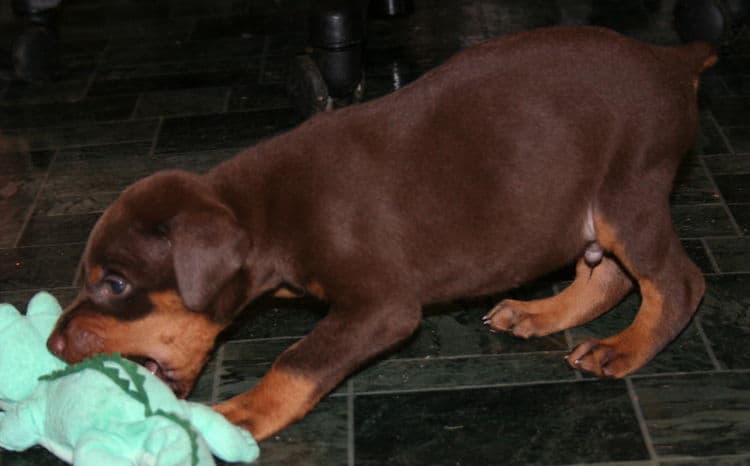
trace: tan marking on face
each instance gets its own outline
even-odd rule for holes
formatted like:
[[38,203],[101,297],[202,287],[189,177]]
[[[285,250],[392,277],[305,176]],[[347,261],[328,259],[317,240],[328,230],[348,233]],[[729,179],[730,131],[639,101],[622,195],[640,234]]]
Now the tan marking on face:
[[317,390],[317,386],[314,381],[300,374],[296,374],[274,366],[251,391],[234,397],[215,406],[215,410],[226,417],[229,421],[245,428],[251,432],[256,440],[264,440],[295,421],[301,418],[311,410],[320,397]]
[[213,322],[205,315],[187,310],[176,292],[170,291],[148,294],[155,308],[145,316],[134,320],[122,320],[103,314],[83,311],[68,323],[65,330],[68,343],[63,357],[69,362],[75,362],[98,353],[120,353],[124,355],[146,357],[156,360],[164,369],[167,376],[175,381],[182,391],[189,391],[206,361],[217,336],[225,327]]
[[100,266],[92,266],[89,271],[88,276],[88,283],[92,285],[100,282],[104,275],[104,269]]
[[287,287],[283,286],[274,291],[273,296],[277,298],[287,299],[303,297],[301,296],[303,295]]
[[315,297],[320,300],[326,300],[326,294],[324,289],[321,283],[314,280],[307,284],[306,290],[309,294]]

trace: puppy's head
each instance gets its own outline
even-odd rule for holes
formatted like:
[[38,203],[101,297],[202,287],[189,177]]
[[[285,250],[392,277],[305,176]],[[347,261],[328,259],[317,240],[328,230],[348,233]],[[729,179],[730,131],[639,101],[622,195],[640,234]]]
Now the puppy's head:
[[49,349],[72,364],[95,354],[118,352],[142,364],[170,385],[178,396],[187,396],[207,358],[217,335],[229,322],[236,311],[246,300],[247,276],[246,259],[249,249],[249,240],[232,213],[215,192],[200,176],[178,171],[168,171],[155,174],[131,186],[105,212],[92,230],[83,259],[84,285],[75,302],[65,310],[48,341]]

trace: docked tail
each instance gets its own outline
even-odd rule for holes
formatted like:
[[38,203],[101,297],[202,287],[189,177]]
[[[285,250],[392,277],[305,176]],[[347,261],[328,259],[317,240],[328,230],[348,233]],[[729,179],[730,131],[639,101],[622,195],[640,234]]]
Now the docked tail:
[[681,47],[676,48],[680,62],[685,66],[687,66],[692,79],[693,88],[697,91],[699,86],[700,74],[707,69],[715,65],[718,61],[718,57],[715,48],[709,43],[701,41],[695,41]]
[[698,75],[707,69],[714,66],[718,61],[716,50],[711,44],[701,41],[696,41],[688,44],[683,48],[688,52],[688,56],[692,63],[695,63],[695,70]]

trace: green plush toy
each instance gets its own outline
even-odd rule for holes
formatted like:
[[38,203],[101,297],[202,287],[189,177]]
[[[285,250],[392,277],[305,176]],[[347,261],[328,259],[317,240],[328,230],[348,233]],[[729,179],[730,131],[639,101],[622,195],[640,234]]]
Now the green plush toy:
[[215,465],[212,454],[228,462],[249,462],[258,457],[258,446],[248,432],[233,425],[205,405],[179,400],[163,382],[142,367],[117,355],[100,356],[69,366],[47,351],[45,342],[62,310],[51,294],[41,292],[30,301],[26,316],[21,315],[12,305],[0,303],[0,447],[10,450],[21,451],[36,445],[41,445],[63,460],[78,466],[130,466],[137,465],[174,466],[194,466]]

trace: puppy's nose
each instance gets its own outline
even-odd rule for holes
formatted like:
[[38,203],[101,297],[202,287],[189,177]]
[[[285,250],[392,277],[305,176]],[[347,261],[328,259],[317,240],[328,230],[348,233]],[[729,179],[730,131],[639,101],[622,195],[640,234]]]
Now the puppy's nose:
[[58,332],[54,332],[47,340],[47,346],[50,352],[54,354],[59,357],[62,357],[64,351],[66,346],[66,340],[62,333]]

